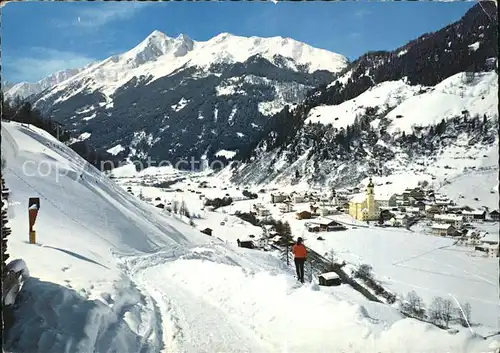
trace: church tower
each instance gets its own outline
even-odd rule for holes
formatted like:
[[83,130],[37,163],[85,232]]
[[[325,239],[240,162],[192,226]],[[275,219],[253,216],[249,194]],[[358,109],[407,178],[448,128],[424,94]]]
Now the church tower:
[[366,207],[368,212],[367,213],[368,219],[375,219],[376,217],[375,197],[374,192],[374,185],[372,181],[372,178],[370,176],[369,182],[366,189]]
[[337,199],[336,192],[334,188],[333,189],[332,187],[330,196],[331,204],[332,206],[336,206],[338,204]]

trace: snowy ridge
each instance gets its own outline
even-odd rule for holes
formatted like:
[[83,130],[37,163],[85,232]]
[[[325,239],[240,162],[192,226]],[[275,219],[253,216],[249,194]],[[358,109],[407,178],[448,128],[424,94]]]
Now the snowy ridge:
[[85,69],[92,64],[90,64],[82,68],[78,68],[59,71],[50,75],[47,77],[35,83],[24,82],[18,83],[9,88],[9,90],[5,92],[5,97],[8,99],[12,99],[17,96],[24,99],[28,97],[39,93],[46,89],[61,83],[69,79]]
[[[283,350],[317,352],[328,351],[439,352],[485,352],[491,342],[476,338],[467,330],[452,334],[415,320],[402,318],[392,307],[368,302],[347,287],[337,293],[309,285],[293,290],[295,279],[274,254],[238,248],[202,234],[182,221],[138,200],[84,162],[78,155],[46,133],[38,129],[2,122],[2,155],[6,160],[5,179],[11,191],[10,224],[13,232],[9,240],[10,253],[27,261],[32,276],[21,292],[22,304],[15,314],[16,321],[6,341],[6,348],[12,351],[49,352],[86,351],[153,352],[166,351],[199,352],[207,347],[226,352],[279,352]],[[41,196],[41,206],[36,225],[38,245],[27,245],[25,231],[27,198]],[[290,307],[302,305],[306,316],[300,322]],[[40,163],[53,167],[41,177],[35,168]],[[297,335],[289,328],[295,326],[305,335]]]
[[63,90],[69,90],[66,99],[84,89],[90,92],[100,90],[105,96],[109,97],[120,87],[135,77],[147,77],[151,80],[166,76],[180,68],[195,67],[201,68],[206,70],[211,66],[218,63],[228,63],[243,62],[252,56],[258,54],[272,62],[282,62],[277,58],[290,57],[296,65],[305,67],[306,72],[313,72],[317,70],[326,70],[337,73],[347,65],[347,60],[344,56],[321,49],[315,48],[289,38],[275,37],[267,38],[234,36],[228,33],[222,33],[207,41],[194,41],[187,36],[182,34],[175,38],[171,38],[158,31],[154,31],[142,42],[131,50],[123,54],[111,57],[82,71],[71,80],[55,86],[39,99],[44,101],[51,95]]

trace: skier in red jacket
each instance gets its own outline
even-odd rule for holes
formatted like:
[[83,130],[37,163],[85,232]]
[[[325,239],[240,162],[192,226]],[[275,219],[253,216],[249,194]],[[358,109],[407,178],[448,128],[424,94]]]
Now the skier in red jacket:
[[297,279],[302,283],[304,283],[304,264],[306,260],[307,256],[307,252],[306,248],[303,243],[303,239],[300,237],[298,237],[297,242],[292,247],[292,252],[294,256],[295,268],[296,266]]

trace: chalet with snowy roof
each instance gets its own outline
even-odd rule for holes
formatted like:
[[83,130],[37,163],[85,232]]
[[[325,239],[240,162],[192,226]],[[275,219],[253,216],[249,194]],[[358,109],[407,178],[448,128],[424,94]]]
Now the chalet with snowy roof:
[[408,219],[409,219],[408,215],[404,214],[396,214],[394,217],[395,221],[395,225],[405,227],[408,223]]
[[479,251],[484,253],[488,256],[493,257],[499,257],[499,247],[498,243],[496,244],[489,244],[483,243],[483,244],[475,246],[475,251]]
[[464,221],[464,217],[460,215],[452,214],[438,214],[434,216],[434,221],[441,223],[450,224],[454,226],[456,228],[462,228]]
[[484,221],[486,217],[486,211],[484,210],[477,210],[465,211],[465,210],[461,212],[461,214],[467,222],[471,222]]
[[428,218],[434,218],[436,214],[437,215],[442,213],[442,212],[440,208],[434,205],[426,205],[425,209],[425,213]]
[[305,225],[308,231],[311,232],[325,232],[345,230],[347,229],[345,226],[340,223],[330,219],[322,217],[318,217],[318,218],[306,223]]
[[447,211],[447,213],[451,213],[456,214],[461,213],[462,209],[462,207],[457,205],[448,205],[446,209]]
[[325,216],[338,214],[339,212],[336,208],[328,207],[321,207],[319,210],[320,217],[321,216]]
[[372,180],[370,177],[366,190],[365,194],[357,194],[350,200],[349,205],[349,214],[354,218],[361,221],[378,220],[379,216],[379,210],[380,206],[389,206],[389,198],[385,197],[375,198],[374,185]]
[[271,203],[281,203],[290,198],[289,197],[289,196],[284,193],[273,193],[269,196],[271,196]]
[[270,211],[267,208],[261,207],[256,210],[258,216],[263,217],[265,217],[271,215]]
[[296,194],[292,196],[292,201],[295,203],[303,203],[307,201],[307,199],[305,195]]
[[500,219],[500,215],[499,210],[494,210],[490,212],[489,213],[489,218],[493,221],[497,221],[497,223]]
[[420,213],[420,209],[417,207],[406,207],[405,210],[406,213],[410,215],[418,215]]
[[265,232],[269,234],[269,233],[274,232],[275,232],[276,229],[274,225],[264,225],[261,227],[263,227]]
[[434,235],[441,236],[452,236],[456,234],[456,229],[453,225],[449,224],[444,224],[436,223],[432,225],[431,226],[431,230]]
[[341,285],[341,280],[339,276],[334,272],[329,272],[327,273],[323,273],[318,276],[319,284],[319,285],[324,286],[337,286]]
[[293,210],[293,205],[289,202],[283,202],[279,207],[280,212],[285,213],[292,212]]

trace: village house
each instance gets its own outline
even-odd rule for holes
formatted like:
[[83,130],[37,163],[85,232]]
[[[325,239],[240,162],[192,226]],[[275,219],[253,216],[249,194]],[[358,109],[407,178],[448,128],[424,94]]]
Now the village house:
[[412,189],[409,194],[409,198],[414,201],[411,203],[414,203],[418,201],[422,201],[425,200],[426,196],[424,191],[420,188],[418,187],[413,189]]
[[462,209],[462,207],[457,205],[448,205],[446,209],[447,213],[452,213],[456,214],[461,213]]
[[494,244],[483,243],[483,244],[475,246],[475,251],[478,251],[483,252],[487,255],[491,257],[499,257],[499,247],[498,243]]
[[279,207],[280,212],[285,213],[292,212],[293,210],[293,205],[289,202],[283,202]]
[[439,207],[438,207],[434,205],[426,205],[425,209],[425,213],[427,217],[432,219],[433,218],[437,215],[442,213]]
[[465,210],[461,212],[462,215],[467,222],[471,222],[484,221],[486,217],[486,211],[482,210],[478,210],[466,211]]
[[346,230],[347,228],[338,222],[335,221],[327,218],[320,217],[312,221],[305,224],[306,227],[309,232],[328,232],[333,231]]
[[320,216],[325,216],[337,214],[339,213],[336,208],[326,207],[321,207],[319,211]]
[[289,196],[283,193],[275,193],[271,194],[271,203],[281,203],[283,202],[289,198]]
[[303,195],[295,194],[294,196],[293,194],[292,201],[295,203],[303,203],[307,201],[307,198]]
[[256,211],[258,216],[263,217],[269,216],[271,215],[270,211],[266,208],[262,207],[258,207]]
[[456,228],[462,228],[464,222],[464,218],[460,215],[452,214],[438,214],[434,216],[434,220],[437,222],[454,225],[453,226]]
[[301,211],[296,214],[296,218],[299,220],[306,219],[311,219],[312,215],[312,213],[308,211]]
[[418,215],[420,213],[420,209],[417,207],[407,207],[405,210],[406,213],[410,215]]
[[493,221],[497,221],[497,223],[500,219],[500,215],[499,210],[494,210],[489,213],[489,218]]
[[349,209],[348,211],[351,216],[357,220],[364,221],[375,220],[379,220],[379,210],[380,206],[388,206],[389,202],[389,198],[384,198],[381,200],[375,198],[374,189],[374,185],[372,180],[370,177],[366,190],[366,194],[357,194],[350,200],[349,205]]
[[424,211],[426,206],[426,202],[424,201],[416,201],[414,205],[413,206],[418,208],[420,211]]
[[277,245],[281,243],[281,241],[282,237],[280,235],[276,234],[275,236],[270,239],[269,240],[270,244],[274,244]]
[[456,228],[451,224],[442,224],[436,223],[431,226],[431,230],[434,235],[441,236],[453,236],[456,232]]
[[395,221],[394,225],[397,226],[406,227],[408,223],[408,215],[404,214],[396,214],[394,218],[395,220]]

